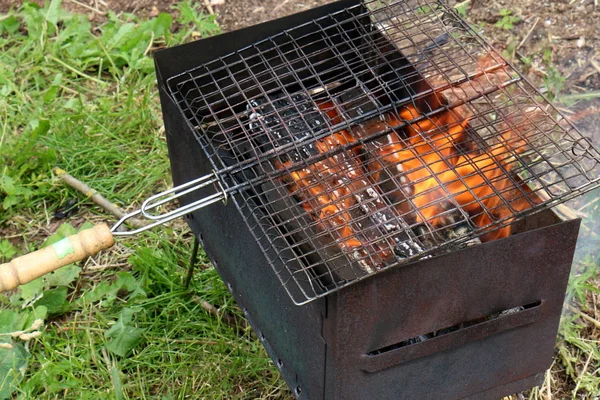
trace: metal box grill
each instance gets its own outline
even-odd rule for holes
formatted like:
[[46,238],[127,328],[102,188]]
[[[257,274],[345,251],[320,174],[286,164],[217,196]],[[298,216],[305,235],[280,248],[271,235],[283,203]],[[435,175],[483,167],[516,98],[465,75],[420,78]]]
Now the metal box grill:
[[163,83],[209,159],[222,190],[233,201],[291,298],[300,305],[383,270],[470,242],[506,236],[516,220],[573,197],[598,184],[599,152],[568,123],[556,121],[559,114],[511,67],[441,3],[418,2],[417,6],[397,1],[382,7],[378,1],[352,6],[283,31],[169,77]]
[[[393,2],[373,10],[375,2],[339,2],[268,23],[158,52],[156,65],[174,182],[180,184],[214,173],[229,202],[189,213],[188,222],[297,398],[310,399],[350,399],[449,398],[494,399],[538,384],[550,362],[580,220],[561,222],[548,207],[598,186],[598,151],[570,125],[557,119],[558,114],[533,88],[441,2]],[[346,194],[335,201],[353,198],[346,224],[359,227],[346,237],[315,215],[316,208],[299,187],[303,181],[289,178],[316,165],[336,166],[331,160],[368,171],[346,183]],[[465,189],[436,196],[419,206],[419,193],[411,193],[408,186],[377,153],[394,134],[405,150],[413,152],[427,144],[431,149],[419,156],[437,156],[414,170],[426,170],[435,183],[430,193],[448,186],[431,167],[463,156],[462,167],[484,160],[483,166],[451,180]],[[441,146],[426,140],[410,144],[410,132],[422,134],[428,122],[431,132],[459,130],[461,142],[448,144],[453,134],[444,133]],[[215,195],[212,187],[181,193],[181,203],[188,206]],[[467,181],[479,174],[492,192],[480,196]],[[376,186],[378,200],[355,200]],[[367,219],[375,215],[393,219],[392,227]],[[331,188],[319,182],[321,194],[329,196],[345,184]],[[348,237],[360,239],[357,246],[339,244]],[[344,141],[338,133],[347,131],[355,139]],[[486,176],[488,168],[504,172],[500,175]],[[375,168],[364,167],[372,156]]]

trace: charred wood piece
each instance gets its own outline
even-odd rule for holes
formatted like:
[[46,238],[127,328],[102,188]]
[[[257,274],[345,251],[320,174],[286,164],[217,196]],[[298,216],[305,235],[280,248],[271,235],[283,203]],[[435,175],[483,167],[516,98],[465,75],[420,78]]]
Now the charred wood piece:
[[[407,226],[383,198],[376,187],[364,172],[360,156],[352,150],[347,150],[313,163],[308,163],[301,169],[295,168],[281,178],[288,189],[308,215],[317,222],[318,227],[332,236],[346,255],[367,271],[381,268],[398,258],[402,259],[414,256],[425,250]],[[250,129],[258,146],[265,152],[293,141],[309,138],[317,131],[327,127],[328,117],[308,98],[301,94],[290,96],[276,94],[271,97],[251,100],[247,108]],[[341,146],[355,141],[348,131],[342,130],[310,144],[302,144],[273,162],[276,169],[288,169],[299,162],[306,161],[313,155],[330,152]]]

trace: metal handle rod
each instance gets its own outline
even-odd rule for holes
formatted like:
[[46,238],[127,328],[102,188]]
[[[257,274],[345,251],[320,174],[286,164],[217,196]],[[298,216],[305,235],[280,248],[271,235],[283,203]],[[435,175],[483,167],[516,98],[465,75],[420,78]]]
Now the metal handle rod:
[[[140,210],[142,215],[146,218],[154,221],[161,220],[172,215],[178,214],[182,209],[193,208],[195,205],[199,205],[199,208],[211,204],[220,200],[226,201],[228,196],[219,179],[216,173],[207,175],[170,189],[149,197],[143,202]],[[211,184],[216,184],[220,189],[220,193],[216,193],[188,205],[183,208],[179,208],[165,214],[161,214],[157,215],[147,212],[161,205],[172,201],[182,196],[207,186]]]
[[141,209],[135,211],[125,215],[111,227],[112,236],[132,236],[160,225],[185,215],[193,211],[223,200],[226,200],[227,196],[225,193],[216,193],[207,197],[206,197],[170,212],[163,215],[158,218],[152,218],[153,222],[135,230],[121,231],[119,229],[127,220],[136,216],[143,214]]

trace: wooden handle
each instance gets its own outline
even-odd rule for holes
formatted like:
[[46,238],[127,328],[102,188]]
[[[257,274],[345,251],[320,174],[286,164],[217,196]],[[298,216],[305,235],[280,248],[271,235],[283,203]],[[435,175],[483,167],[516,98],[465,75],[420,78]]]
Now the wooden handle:
[[17,258],[8,263],[0,265],[0,292],[8,291],[64,266],[96,254],[100,251],[111,247],[114,243],[114,239],[107,224],[101,224],[92,228],[87,229],[59,241],[52,245]]

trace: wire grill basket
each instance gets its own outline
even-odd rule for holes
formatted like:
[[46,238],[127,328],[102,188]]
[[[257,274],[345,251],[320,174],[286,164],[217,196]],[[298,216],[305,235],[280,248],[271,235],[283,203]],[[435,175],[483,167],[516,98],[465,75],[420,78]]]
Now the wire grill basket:
[[599,186],[600,152],[566,120],[553,106],[454,12],[441,1],[378,1],[358,5],[285,31],[167,80],[167,88],[212,164],[219,191],[209,202],[225,197],[234,203],[293,301],[301,305],[387,268],[449,250],[507,236],[513,223],[530,214],[568,200]]

